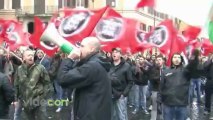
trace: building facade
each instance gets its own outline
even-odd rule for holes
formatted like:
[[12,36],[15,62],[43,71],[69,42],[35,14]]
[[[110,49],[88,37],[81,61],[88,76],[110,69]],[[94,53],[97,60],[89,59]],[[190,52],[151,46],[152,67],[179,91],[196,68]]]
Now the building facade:
[[[126,17],[130,17],[139,20],[141,23],[141,29],[147,32],[149,32],[153,26],[157,25],[158,24],[164,19],[170,18],[169,17],[169,16],[165,14],[160,13],[156,11],[151,8],[147,8],[135,10],[135,6],[134,6],[138,0],[0,0],[0,18],[9,19],[15,19],[20,21],[23,22],[24,27],[25,31],[27,31],[31,33],[33,32],[33,17],[35,16],[39,16],[44,22],[48,22],[53,13],[58,12],[61,8],[68,7],[73,8],[78,7],[82,7],[91,9],[95,9],[103,7],[107,5],[111,6],[113,8]],[[177,25],[180,21],[177,19],[175,19]]]

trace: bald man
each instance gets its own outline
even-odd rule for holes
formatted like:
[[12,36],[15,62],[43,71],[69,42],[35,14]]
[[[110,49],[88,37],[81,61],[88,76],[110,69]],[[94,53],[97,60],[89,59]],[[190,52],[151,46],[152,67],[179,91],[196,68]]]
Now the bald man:
[[[100,60],[99,52],[100,48],[100,43],[98,39],[94,37],[88,37],[84,39],[83,40],[80,45],[80,49],[73,52],[68,56],[69,60],[62,66],[61,65],[61,70],[63,73],[61,76],[60,83],[62,87],[67,87],[76,88],[74,104],[74,120],[110,120],[111,118],[111,104],[112,100],[111,99],[112,95],[111,88],[111,83],[109,79],[108,78],[107,73],[109,69],[110,63],[107,63]],[[76,59],[81,59],[73,69],[69,69],[66,67],[73,63]]]

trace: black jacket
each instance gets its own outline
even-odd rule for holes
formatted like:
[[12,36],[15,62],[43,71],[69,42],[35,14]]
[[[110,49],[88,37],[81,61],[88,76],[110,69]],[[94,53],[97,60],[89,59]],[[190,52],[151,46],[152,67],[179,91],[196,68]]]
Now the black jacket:
[[160,67],[158,67],[158,66],[154,64],[154,65],[150,67],[150,69],[148,73],[150,83],[152,87],[152,91],[159,91],[160,79]]
[[111,80],[112,84],[112,89],[113,97],[116,99],[120,98],[121,95],[127,96],[132,86],[134,81],[133,72],[129,63],[126,62],[122,59],[120,64],[116,66],[112,65],[112,66],[109,72],[109,76]]
[[52,59],[50,65],[50,69],[48,71],[50,78],[51,82],[52,81],[57,79],[57,75],[59,70],[62,59],[61,60],[60,55],[59,57],[57,53]]
[[9,80],[7,76],[1,73],[0,74],[0,119],[2,119],[6,117],[7,117],[9,110],[9,106],[14,99],[14,88],[13,90],[12,85],[13,84],[9,83]]
[[2,72],[4,72],[4,68],[6,61],[6,60],[5,56],[1,55],[0,56],[0,72],[4,73]]
[[202,75],[203,69],[203,65],[199,62],[199,58],[196,57],[195,60],[189,60],[190,64],[191,64],[190,67],[190,77],[194,79],[200,78]]
[[208,61],[204,63],[203,72],[202,71],[203,75],[204,76],[207,78],[206,86],[213,86],[213,64],[212,60],[208,60]]
[[190,81],[190,77],[189,72],[186,68],[182,67],[177,67],[179,68],[169,68],[164,71],[162,75],[161,83],[160,88],[162,89],[160,89],[162,100],[163,103],[167,105],[174,106],[178,105],[179,106],[184,106],[188,105],[188,96]]
[[[111,96],[112,96],[111,87],[111,83],[107,75],[107,71],[105,67],[107,68],[110,64],[103,62],[100,60],[98,55],[93,55],[79,62],[76,67],[71,70],[67,71],[69,70],[65,67],[68,65],[64,64],[64,66],[62,78],[59,82],[62,86],[63,87],[67,87],[76,88],[76,90],[74,98],[74,119],[77,120],[110,120],[111,118],[111,105],[112,101]],[[68,64],[73,64],[71,61],[66,63]]]
[[[138,85],[142,86],[147,85],[148,85],[148,81],[149,77],[148,75],[148,71],[141,67],[139,69],[141,70],[137,71],[139,70],[136,70],[135,75],[136,79],[135,80],[135,84]],[[137,67],[136,69],[138,69]]]

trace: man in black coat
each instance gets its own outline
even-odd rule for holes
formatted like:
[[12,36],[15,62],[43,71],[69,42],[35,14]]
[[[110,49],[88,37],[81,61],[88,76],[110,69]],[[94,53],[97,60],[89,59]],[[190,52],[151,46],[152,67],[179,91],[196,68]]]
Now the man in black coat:
[[100,44],[98,39],[94,37],[86,37],[82,42],[80,46],[80,51],[76,50],[73,50],[76,52],[72,52],[68,57],[71,59],[69,63],[67,60],[67,64],[71,64],[75,60],[80,59],[79,63],[72,69],[68,69],[65,67],[69,65],[64,64],[64,67],[61,67],[63,72],[61,79],[59,82],[63,88],[64,87],[76,88],[75,94],[74,97],[74,120],[110,120],[111,116],[111,101],[112,103],[111,96],[112,96],[111,89],[111,83],[108,77],[107,71],[110,64],[104,62],[100,60],[98,52],[99,52],[100,48]]
[[7,119],[8,117],[9,110],[9,106],[14,99],[14,89],[12,87],[11,83],[9,83],[9,81],[8,77],[0,72],[0,119]]
[[172,119],[181,120],[186,120],[187,118],[187,111],[188,99],[190,80],[193,68],[194,69],[198,69],[198,64],[199,58],[198,60],[199,55],[199,51],[195,50],[190,58],[189,63],[186,67],[183,66],[184,60],[183,62],[183,57],[178,53],[173,54],[171,61],[171,67],[163,71],[161,78],[160,85],[160,90],[163,106],[163,116],[164,120],[174,120]]
[[109,72],[110,79],[112,83],[113,104],[113,115],[111,120],[128,120],[127,107],[127,97],[130,90],[133,85],[133,82],[135,78],[133,76],[133,72],[131,68],[131,65],[124,60],[121,56],[122,56],[122,52],[120,48],[113,48],[112,51],[112,56],[113,62]]

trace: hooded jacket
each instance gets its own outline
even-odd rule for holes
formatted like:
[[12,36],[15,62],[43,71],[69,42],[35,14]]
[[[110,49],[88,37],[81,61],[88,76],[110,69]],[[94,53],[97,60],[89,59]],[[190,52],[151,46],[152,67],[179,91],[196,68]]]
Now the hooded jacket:
[[111,118],[111,105],[112,101],[111,97],[112,95],[111,86],[111,82],[108,78],[108,76],[107,72],[109,69],[110,63],[108,63],[101,61],[98,54],[94,54],[80,61],[73,69],[68,69],[66,68],[70,66],[68,64],[73,64],[74,61],[67,61],[67,64],[62,64],[64,65],[60,67],[63,74],[62,74],[61,79],[59,82],[63,88],[64,87],[76,88],[74,99],[74,120],[110,120]]

